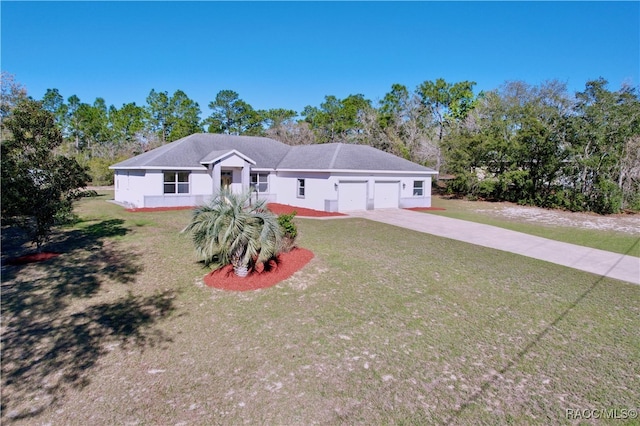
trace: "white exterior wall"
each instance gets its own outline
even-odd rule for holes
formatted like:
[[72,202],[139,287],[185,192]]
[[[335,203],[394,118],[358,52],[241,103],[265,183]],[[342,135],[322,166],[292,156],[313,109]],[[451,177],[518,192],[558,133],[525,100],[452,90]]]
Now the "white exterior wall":
[[192,171],[190,177],[190,190],[191,194],[211,196],[213,189],[213,183],[212,179],[211,174],[208,170],[203,170],[201,171]]
[[114,174],[114,180],[115,192],[114,197],[115,201],[133,207],[139,207],[143,204],[145,189],[145,173],[141,170],[116,170]]
[[168,207],[191,206],[201,205],[210,199],[212,192],[212,180],[207,169],[200,170],[184,170],[189,172],[189,194],[164,194],[164,171],[180,171],[171,169],[161,170],[147,170],[145,182],[146,188],[144,200],[142,207]]
[[[331,177],[329,173],[298,173],[278,172],[270,176],[270,192],[277,194],[276,200],[271,200],[278,203],[324,211],[325,199],[332,199],[337,197]],[[305,197],[300,199],[297,195],[297,179],[305,178]]]
[[[406,174],[399,175],[367,173],[293,172],[271,172],[268,177],[269,193],[259,195],[273,202],[323,211],[338,211],[338,191],[336,187],[340,182],[367,181],[367,209],[373,209],[375,196],[375,182],[397,182],[400,188],[399,208],[431,207],[431,176]],[[214,184],[211,170],[191,170],[190,175],[190,194],[163,194],[163,170],[116,170],[115,175],[115,201],[134,207],[162,207],[199,205],[209,200],[213,193]],[[236,158],[245,166],[244,170],[235,163],[225,163],[234,157],[224,161],[226,167],[233,166],[233,190],[239,192],[249,185],[249,169],[242,159]],[[300,177],[305,179],[305,198],[297,197],[297,181]],[[413,183],[417,180],[423,181],[423,196],[413,196]]]
[[230,155],[230,156],[220,161],[221,168],[222,167],[237,167],[242,168],[245,164],[245,160],[242,158],[236,155]]
[[[375,193],[375,182],[398,182],[400,189],[399,208],[418,207],[431,207],[431,175],[406,175],[342,173],[337,174],[327,173],[308,173],[278,172],[270,176],[270,192],[276,192],[278,197],[273,197],[271,201],[279,203],[325,211],[338,211],[338,191],[336,187],[340,182],[367,181],[367,209],[373,209]],[[297,182],[298,178],[304,178],[306,187],[305,192],[305,198],[297,198]],[[413,185],[416,180],[423,181],[423,196],[413,196]]]
[[209,199],[212,193],[212,178],[207,169],[190,171],[189,194],[164,194],[164,170],[116,170],[114,175],[115,187],[115,201],[133,208],[150,207],[160,207],[193,206],[201,204]]
[[[432,176],[410,176],[401,178],[400,195],[400,208],[425,207],[431,207]],[[423,196],[421,197],[413,195],[413,183],[418,180],[424,182],[423,187]],[[406,184],[403,189],[402,184]]]

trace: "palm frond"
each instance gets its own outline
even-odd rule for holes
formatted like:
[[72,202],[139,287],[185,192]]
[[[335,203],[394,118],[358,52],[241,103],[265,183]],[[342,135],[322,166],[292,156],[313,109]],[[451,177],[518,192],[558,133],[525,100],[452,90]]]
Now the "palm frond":
[[181,231],[191,235],[196,251],[197,256],[207,265],[219,265],[223,266],[231,263],[237,266],[252,266],[256,263],[265,262],[277,255],[277,251],[282,237],[282,231],[276,216],[266,208],[266,200],[260,200],[251,204],[251,192],[236,194],[225,187],[206,204],[193,210],[191,222]]

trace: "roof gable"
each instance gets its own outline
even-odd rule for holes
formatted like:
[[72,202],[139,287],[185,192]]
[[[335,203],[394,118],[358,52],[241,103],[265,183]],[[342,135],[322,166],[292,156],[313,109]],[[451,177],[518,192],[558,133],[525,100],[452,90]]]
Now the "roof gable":
[[199,162],[202,164],[214,164],[220,161],[232,156],[236,156],[254,165],[257,163],[253,160],[234,149],[232,150],[228,150],[212,151]]

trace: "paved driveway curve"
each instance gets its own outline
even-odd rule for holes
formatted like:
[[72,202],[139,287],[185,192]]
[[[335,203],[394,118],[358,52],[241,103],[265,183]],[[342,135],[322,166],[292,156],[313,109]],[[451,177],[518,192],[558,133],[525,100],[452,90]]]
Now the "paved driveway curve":
[[434,235],[514,253],[585,271],[606,277],[618,279],[640,285],[640,258],[552,240],[488,225],[401,209],[377,209],[379,210],[349,212],[350,216],[363,218]]

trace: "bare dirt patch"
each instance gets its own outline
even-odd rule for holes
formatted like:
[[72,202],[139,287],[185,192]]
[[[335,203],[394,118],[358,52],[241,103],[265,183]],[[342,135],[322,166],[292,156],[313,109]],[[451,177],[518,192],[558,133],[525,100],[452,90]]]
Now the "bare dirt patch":
[[550,210],[536,207],[522,206],[517,206],[509,204],[498,204],[494,209],[476,209],[477,212],[484,213],[488,213],[510,219],[518,220],[526,222],[555,226],[565,226],[586,229],[613,231],[620,232],[632,235],[640,235],[640,215],[626,214],[609,215],[605,216],[587,213],[571,212],[559,210]]
[[302,248],[296,248],[291,251],[286,253],[282,253],[278,256],[277,261],[271,261],[266,265],[261,265],[246,277],[239,277],[235,274],[231,265],[218,269],[208,274],[204,277],[204,281],[207,286],[224,290],[237,291],[249,291],[271,287],[288,278],[307,264],[314,256],[312,252]]

